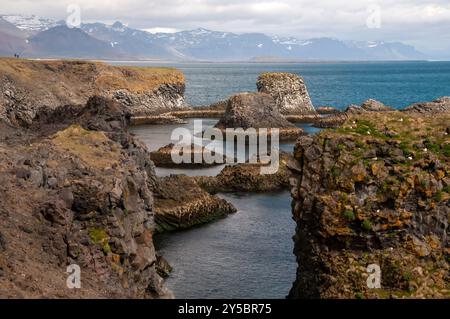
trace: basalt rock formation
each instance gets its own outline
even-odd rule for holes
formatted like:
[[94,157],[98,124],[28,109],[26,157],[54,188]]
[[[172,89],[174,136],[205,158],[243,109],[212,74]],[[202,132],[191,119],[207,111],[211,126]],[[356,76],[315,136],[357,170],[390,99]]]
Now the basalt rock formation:
[[[37,116],[31,129],[9,127],[0,122],[0,257],[0,296],[4,298],[151,298],[170,297],[171,293],[165,288],[158,272],[157,259],[152,237],[155,228],[152,190],[156,179],[147,149],[124,130],[130,116],[120,104],[98,97],[89,100],[86,106],[63,107],[41,113]],[[66,283],[68,276],[65,269],[69,265],[79,265],[81,272],[81,289],[69,289]]]
[[[296,234],[294,238],[298,265],[297,278],[290,293],[290,298],[449,298],[449,242],[450,186],[450,113],[443,113],[439,116],[413,116],[397,111],[374,113],[350,117],[340,129],[324,131],[315,136],[303,136],[297,142],[294,155],[298,165],[293,168],[296,177],[291,180],[293,203],[293,214],[297,224]],[[375,288],[376,278],[366,270],[369,265],[380,270],[381,286]]]
[[203,224],[227,216],[228,214],[235,213],[236,209],[226,201],[208,193],[204,190],[190,177],[183,175],[175,175],[167,177],[160,178],[155,189],[155,221],[158,232],[178,230],[190,228],[196,225]]
[[251,128],[259,129],[260,128],[268,128],[266,129],[276,128],[280,129],[280,138],[285,139],[294,139],[301,135],[304,132],[289,122],[282,116],[277,107],[274,100],[270,95],[263,93],[240,93],[229,98],[227,108],[224,115],[214,127],[224,130],[228,128],[242,128],[245,130]]
[[312,115],[316,115],[304,81],[301,77],[295,74],[285,73],[262,73],[257,80],[257,88],[259,92],[269,94],[274,99],[279,110],[283,114]]
[[375,112],[392,111],[393,111],[393,108],[389,107],[378,101],[373,99],[370,99],[366,101],[361,105],[361,108],[367,111]]
[[204,189],[210,193],[229,192],[265,192],[278,191],[289,188],[289,180],[292,176],[291,171],[288,167],[295,164],[292,155],[284,152],[280,154],[278,168],[274,174],[261,174],[261,167],[265,165],[261,163],[257,164],[251,164],[249,163],[226,166],[217,176],[201,176],[195,178],[196,182]]
[[[172,155],[173,150],[175,145],[172,143],[150,153],[151,159],[156,167],[177,168],[195,168],[206,167],[210,166],[221,165],[226,162],[226,157],[222,155],[222,161],[219,163],[206,163],[205,159],[203,155],[205,151],[205,146],[200,147],[193,144],[185,146],[182,150],[180,149],[178,153],[179,156],[184,156],[189,158],[189,160],[185,162],[177,163],[173,162]],[[197,163],[196,157],[201,158]]]
[[450,112],[450,97],[442,97],[432,102],[416,103],[404,109],[404,111],[409,113],[428,114],[436,114]]
[[107,97],[117,101],[126,107],[132,116],[152,115],[188,108],[184,100],[184,91],[185,87],[183,74],[175,69],[161,68],[116,67],[98,62],[76,61],[37,61],[2,58],[0,62],[0,118],[13,125],[30,125],[38,113],[42,110],[51,110],[63,105],[84,105],[91,96],[96,95]]

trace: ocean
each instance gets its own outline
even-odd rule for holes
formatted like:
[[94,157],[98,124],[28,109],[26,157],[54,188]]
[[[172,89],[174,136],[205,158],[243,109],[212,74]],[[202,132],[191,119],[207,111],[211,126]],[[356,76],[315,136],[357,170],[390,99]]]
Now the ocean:
[[[291,199],[288,191],[273,194],[221,194],[220,196],[234,204],[238,212],[224,219],[185,231],[158,235],[155,240],[158,249],[175,269],[166,283],[178,298],[285,298],[295,278],[296,268],[292,237],[296,227],[291,216]],[[402,108],[418,101],[429,101],[445,95],[450,95],[450,62],[407,62],[276,64],[244,63],[149,64],[140,63],[120,63],[130,65],[171,66],[181,69],[186,77],[186,100],[193,106],[206,105],[224,99],[237,92],[256,90],[256,79],[261,72],[276,71],[296,73],[304,77],[314,106],[328,105],[343,108],[351,104],[360,104],[371,97],[393,107]],[[131,129],[152,151],[170,142],[170,133],[175,126],[165,125],[144,125]],[[159,176],[173,174],[202,175],[216,175],[221,167],[200,170],[156,169]],[[305,131],[314,135],[318,130],[303,124]],[[293,144],[282,144],[283,150],[292,151]],[[205,125],[214,125],[215,119],[206,119]],[[185,126],[191,128],[193,119]]]
[[186,63],[148,63],[142,62],[128,63],[132,65],[168,66],[179,68],[186,75],[186,98],[189,104],[196,106],[207,105],[226,98],[235,93],[246,91],[256,91],[256,79],[261,73],[274,71],[295,73],[303,77],[306,84],[314,106],[332,106],[342,109],[351,104],[360,104],[371,97],[395,108],[402,108],[416,102],[430,101],[445,95],[450,95],[450,62],[425,62],[372,62],[336,63],[203,63],[190,64]]

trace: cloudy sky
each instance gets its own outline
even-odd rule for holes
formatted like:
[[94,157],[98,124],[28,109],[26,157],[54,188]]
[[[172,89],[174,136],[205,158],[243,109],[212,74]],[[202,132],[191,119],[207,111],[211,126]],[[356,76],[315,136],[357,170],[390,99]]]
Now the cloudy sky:
[[220,31],[245,32],[261,32],[272,35],[294,36],[299,38],[322,37],[334,37],[346,40],[369,40],[400,41],[414,45],[423,52],[450,55],[450,0],[275,0],[165,0],[161,1],[143,0],[66,0],[59,1],[47,0],[1,0],[1,14],[36,14],[41,16],[62,19],[68,15],[66,7],[70,4],[77,4],[81,7],[82,22],[100,21],[107,22],[121,21],[132,27],[144,29],[164,28],[170,30],[182,30],[202,27]]

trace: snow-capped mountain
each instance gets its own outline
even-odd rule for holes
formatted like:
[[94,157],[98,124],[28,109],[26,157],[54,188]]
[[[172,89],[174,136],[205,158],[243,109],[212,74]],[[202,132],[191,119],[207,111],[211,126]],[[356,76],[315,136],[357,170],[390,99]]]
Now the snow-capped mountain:
[[1,18],[14,25],[21,30],[32,32],[37,32],[44,31],[57,25],[57,22],[51,19],[39,17],[35,15],[0,15]]
[[63,23],[35,16],[3,15],[0,19],[0,40],[2,44],[1,54],[6,55],[18,52],[31,57],[68,57],[73,58],[84,57],[95,58],[152,59],[224,61],[264,60],[264,57],[270,57],[270,61],[283,60],[295,61],[302,60],[408,60],[426,59],[424,55],[411,46],[400,43],[343,41],[331,38],[302,39],[295,37],[287,37],[269,36],[262,33],[247,33],[241,34],[208,30],[203,28],[173,33],[159,33],[153,34],[146,31],[135,29],[118,22],[111,25],[97,22],[84,24],[78,29],[67,28]]

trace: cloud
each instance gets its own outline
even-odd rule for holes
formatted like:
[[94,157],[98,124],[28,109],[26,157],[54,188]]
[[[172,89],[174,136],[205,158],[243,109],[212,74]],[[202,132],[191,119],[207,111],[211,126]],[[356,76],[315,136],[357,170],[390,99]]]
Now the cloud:
[[[35,14],[57,18],[63,18],[67,15],[66,10],[68,4],[77,3],[81,8],[83,21],[97,21],[112,22],[119,19],[133,27],[143,29],[166,28],[179,30],[201,27],[225,31],[240,32],[259,32],[304,38],[326,36],[346,39],[400,41],[416,45],[422,51],[450,50],[450,13],[450,2],[446,0],[349,0],[345,1],[327,0],[191,0],[170,0],[158,1],[136,0],[64,0],[60,1],[40,0],[2,0],[2,7],[8,11],[2,13],[20,13]],[[370,13],[367,8],[372,5],[378,5],[381,10],[381,28],[369,28],[366,23]]]

